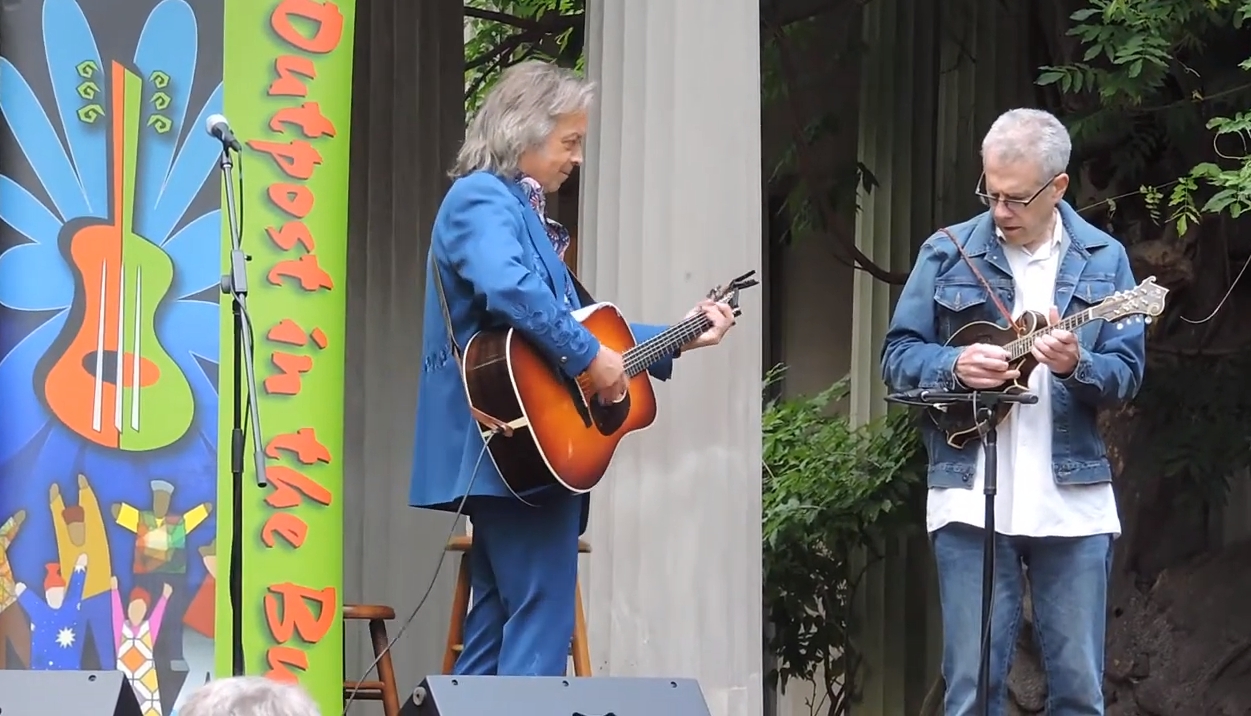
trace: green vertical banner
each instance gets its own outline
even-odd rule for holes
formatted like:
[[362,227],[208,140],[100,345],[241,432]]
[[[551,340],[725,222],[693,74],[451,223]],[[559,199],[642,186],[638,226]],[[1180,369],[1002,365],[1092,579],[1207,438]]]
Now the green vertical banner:
[[[224,0],[224,112],[244,149],[239,163],[243,180],[237,196],[243,209],[242,244],[247,255],[255,366],[268,487],[257,489],[252,460],[245,460],[243,605],[246,671],[300,683],[310,690],[326,714],[342,710],[343,646],[341,594],[343,575],[342,464],[345,355],[346,259],[354,0]],[[234,382],[232,360],[222,360],[219,382],[223,392],[219,417],[219,461],[224,478],[219,484],[221,552],[228,555],[230,514],[229,449],[232,412],[226,396]],[[233,339],[229,300],[222,300],[220,320],[221,355],[229,357]],[[224,580],[218,587],[218,634],[229,634],[229,599]],[[227,639],[217,640],[218,672],[229,673],[232,643]],[[223,220],[223,263],[229,258],[229,224]]]

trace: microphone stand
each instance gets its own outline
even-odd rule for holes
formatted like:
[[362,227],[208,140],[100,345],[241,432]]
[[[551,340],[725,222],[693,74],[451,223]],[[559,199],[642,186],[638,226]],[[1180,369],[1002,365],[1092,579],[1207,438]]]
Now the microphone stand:
[[971,405],[981,438],[985,464],[983,478],[985,499],[980,659],[978,682],[978,701],[981,713],[985,716],[991,714],[989,685],[991,629],[995,566],[995,500],[997,493],[997,446],[999,417],[997,409],[1004,404],[1036,404],[1039,396],[1026,392],[980,391],[952,392],[921,390],[894,394],[885,398],[889,402],[933,409],[957,403]]
[[219,165],[223,174],[226,204],[232,244],[229,271],[222,276],[220,286],[222,293],[231,297],[233,322],[233,414],[230,453],[232,484],[232,511],[229,592],[232,614],[232,676],[245,676],[245,663],[242,627],[242,611],[243,473],[244,469],[245,431],[243,404],[245,386],[252,433],[257,485],[262,488],[267,486],[254,366],[251,321],[247,306],[248,284],[245,264],[251,259],[243,252],[232,174],[231,144],[224,140]]

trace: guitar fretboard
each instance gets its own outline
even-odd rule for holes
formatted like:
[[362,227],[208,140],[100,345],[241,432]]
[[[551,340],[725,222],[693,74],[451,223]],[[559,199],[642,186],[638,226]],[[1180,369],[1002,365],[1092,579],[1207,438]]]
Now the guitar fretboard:
[[646,370],[657,362],[672,355],[682,346],[701,335],[713,325],[702,312],[671,326],[652,338],[624,351],[623,360],[626,374],[632,377]]
[[1094,320],[1102,320],[1095,316],[1092,309],[1087,309],[1063,319],[1057,324],[1045,327],[1015,339],[1004,346],[1010,356],[1009,360],[1015,360],[1023,357],[1031,352],[1035,339],[1043,335],[1047,335],[1056,330],[1073,331]]

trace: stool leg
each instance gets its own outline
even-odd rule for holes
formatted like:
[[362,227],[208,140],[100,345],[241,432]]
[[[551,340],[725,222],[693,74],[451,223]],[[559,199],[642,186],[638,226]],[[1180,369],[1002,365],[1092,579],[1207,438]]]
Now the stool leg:
[[585,614],[580,589],[580,579],[575,584],[575,627],[571,647],[575,676],[581,677],[586,676],[591,676],[591,665],[587,640],[587,631]]
[[469,553],[465,552],[461,557],[457,579],[454,590],[453,602],[449,624],[449,628],[443,663],[442,674],[452,674],[458,655],[456,647],[463,644],[464,630],[464,622],[468,612],[471,585]]
[[385,716],[399,716],[400,710],[396,680],[391,655],[387,649],[389,642],[386,630],[386,626],[384,620],[369,620],[369,626],[375,659],[380,656],[376,669],[382,685],[382,695],[383,709]]

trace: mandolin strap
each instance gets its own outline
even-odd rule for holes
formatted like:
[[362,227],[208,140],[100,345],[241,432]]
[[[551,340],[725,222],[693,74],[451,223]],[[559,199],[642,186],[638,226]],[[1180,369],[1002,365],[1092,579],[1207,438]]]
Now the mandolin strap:
[[[456,339],[441,279],[441,268],[431,251],[429,269],[433,275],[434,283],[445,325],[446,331],[453,357],[463,377],[464,373],[462,351]],[[480,410],[471,403],[469,407],[472,417],[483,427],[489,431],[501,433],[506,437],[511,437],[513,433],[513,426]]]
[[1007,324],[1018,336],[1022,334],[1022,328],[1012,317],[1011,313],[1006,307],[1002,301],[951,231],[945,227],[939,230],[948,237],[956,247],[965,262],[991,298]]

